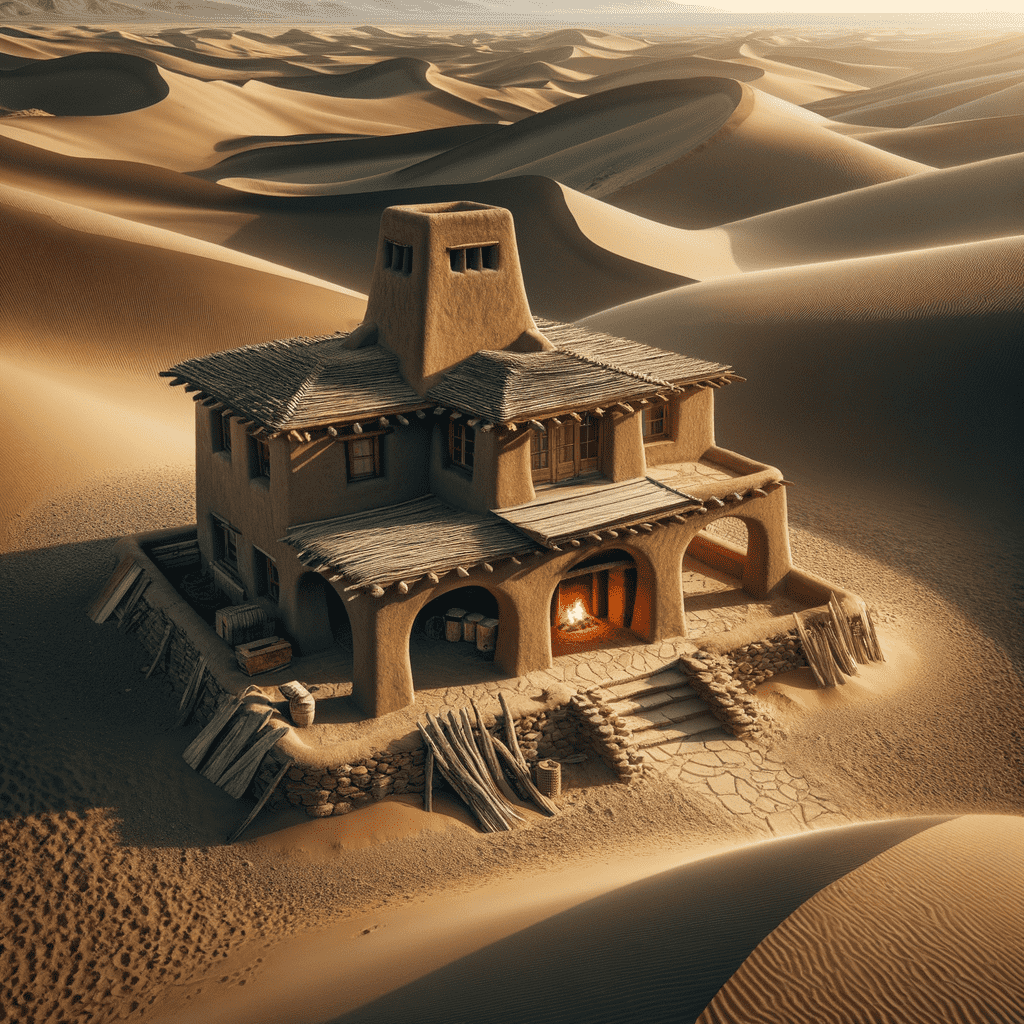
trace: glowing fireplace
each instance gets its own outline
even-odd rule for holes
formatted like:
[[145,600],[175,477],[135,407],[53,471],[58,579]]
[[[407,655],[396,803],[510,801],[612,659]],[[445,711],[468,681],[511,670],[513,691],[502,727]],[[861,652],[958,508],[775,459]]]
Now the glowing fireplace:
[[592,577],[588,575],[562,581],[559,586],[558,596],[557,627],[561,632],[576,632],[592,628],[599,624],[593,613],[593,594]]

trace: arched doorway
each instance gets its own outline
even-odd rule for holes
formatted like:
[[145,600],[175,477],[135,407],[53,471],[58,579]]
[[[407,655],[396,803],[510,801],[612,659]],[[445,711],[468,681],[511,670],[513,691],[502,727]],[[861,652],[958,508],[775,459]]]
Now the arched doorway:
[[[480,621],[497,622],[495,637],[502,631],[515,635],[517,618],[508,601],[500,601],[496,594],[482,586],[465,586],[451,589],[427,602],[416,615],[409,640],[410,659],[415,690],[425,690],[442,688],[493,678],[500,673],[500,666],[495,664],[495,649],[484,653],[478,649],[475,637],[476,626]],[[446,621],[456,611],[464,614],[457,627],[447,630]],[[467,631],[465,623],[467,619],[472,623]]]
[[550,605],[550,625],[552,633],[552,652],[554,656],[635,642],[644,639],[649,629],[651,598],[649,573],[640,572],[635,558],[625,549],[612,548],[588,557],[570,567],[556,585]]
[[761,596],[756,582],[763,570],[766,541],[762,524],[733,516],[726,516],[712,522],[692,539],[684,554],[681,570],[687,636],[697,639],[703,636],[729,630],[749,619],[756,598]]
[[309,654],[337,647],[350,656],[352,652],[352,630],[344,601],[334,588],[318,573],[306,572],[299,579],[296,593],[295,612],[292,634],[303,655]]

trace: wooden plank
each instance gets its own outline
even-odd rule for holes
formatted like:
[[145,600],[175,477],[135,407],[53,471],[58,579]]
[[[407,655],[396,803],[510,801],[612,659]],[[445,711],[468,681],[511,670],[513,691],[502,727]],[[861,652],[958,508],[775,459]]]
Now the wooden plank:
[[519,766],[524,770],[528,770],[528,766],[519,746],[514,723],[504,692],[499,692],[499,699],[504,717],[504,726],[508,748],[516,759]]
[[207,660],[205,656],[200,658],[182,696],[179,706],[179,713],[174,728],[181,728],[187,723],[193,712],[198,697],[202,689],[202,684],[207,665]]
[[123,607],[120,611],[120,620],[117,628],[123,628],[126,624],[135,608],[142,595],[151,582],[149,578],[143,572],[140,576],[134,588],[128,596],[124,603]]
[[269,720],[273,713],[269,708],[264,714],[256,712],[237,716],[215,752],[200,773],[215,784],[227,768],[235,761],[247,742]]
[[471,704],[476,716],[481,748],[491,774],[505,799],[511,802],[516,798],[511,786],[509,785],[499,764],[490,733],[486,728],[481,710],[477,703],[474,699]]
[[106,621],[142,572],[142,567],[136,563],[132,556],[126,556],[118,565],[102,590],[87,611],[88,616],[98,625]]
[[289,731],[288,727],[276,727],[257,735],[256,742],[237,759],[222,775],[217,781],[217,785],[231,796],[237,799],[242,797],[254,777],[265,754]]
[[207,724],[187,747],[183,753],[183,758],[193,769],[197,769],[202,760],[217,737],[242,705],[241,700],[236,698],[230,698],[221,705]]
[[273,778],[266,789],[241,825],[227,839],[228,846],[236,841],[249,826],[268,801],[290,766],[294,763],[294,758],[288,757]]
[[525,764],[520,764],[512,753],[500,740],[493,738],[496,751],[509,765],[520,784],[529,797],[542,811],[550,816],[555,816],[558,812],[557,806],[537,789],[532,780],[529,769]]
[[172,622],[168,622],[165,628],[162,638],[152,662],[145,672],[144,679],[149,679],[162,657],[174,631],[174,626]]
[[433,747],[430,743],[425,743],[425,763],[424,767],[425,775],[424,802],[424,810],[428,813],[432,813],[432,792],[433,784],[434,752]]

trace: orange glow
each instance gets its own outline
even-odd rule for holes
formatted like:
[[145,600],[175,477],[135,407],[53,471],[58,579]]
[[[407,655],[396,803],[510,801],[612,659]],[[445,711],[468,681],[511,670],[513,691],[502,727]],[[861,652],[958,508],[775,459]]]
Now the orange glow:
[[587,611],[581,599],[577,599],[573,604],[563,609],[561,615],[562,625],[572,627],[581,624],[589,618]]

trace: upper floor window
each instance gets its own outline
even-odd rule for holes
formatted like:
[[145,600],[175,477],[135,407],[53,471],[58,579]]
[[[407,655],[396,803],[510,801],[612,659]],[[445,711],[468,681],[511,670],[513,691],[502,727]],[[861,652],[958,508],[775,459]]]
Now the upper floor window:
[[232,414],[226,410],[222,412],[215,412],[211,414],[212,449],[216,452],[222,452],[230,456],[231,452],[231,422]]
[[563,422],[548,419],[545,432],[534,432],[531,436],[531,468],[534,481],[540,483],[551,483],[574,478],[598,470],[600,461],[600,419],[590,414],[584,414],[579,420],[569,419]]
[[642,423],[643,439],[645,443],[668,439],[670,432],[670,412],[668,403],[661,403],[644,407],[642,411]]
[[384,268],[407,276],[412,272],[413,254],[412,246],[402,245],[385,239],[384,244]]
[[260,595],[265,596],[276,603],[280,600],[280,579],[276,563],[267,555],[258,549],[254,549],[256,556],[255,560],[257,576],[257,588]]
[[468,271],[497,270],[499,266],[499,247],[496,242],[483,245],[454,247],[449,249],[450,266],[452,271],[458,273],[464,273]]
[[449,428],[449,454],[451,463],[463,467],[471,472],[474,464],[475,430],[466,424],[451,420]]
[[250,437],[250,475],[255,478],[269,478],[271,473],[270,448],[269,442],[262,438]]
[[382,475],[381,461],[381,435],[368,436],[346,441],[346,458],[347,480],[356,481],[378,477]]
[[228,522],[215,515],[213,517],[217,559],[224,562],[237,572],[238,566],[238,533]]

